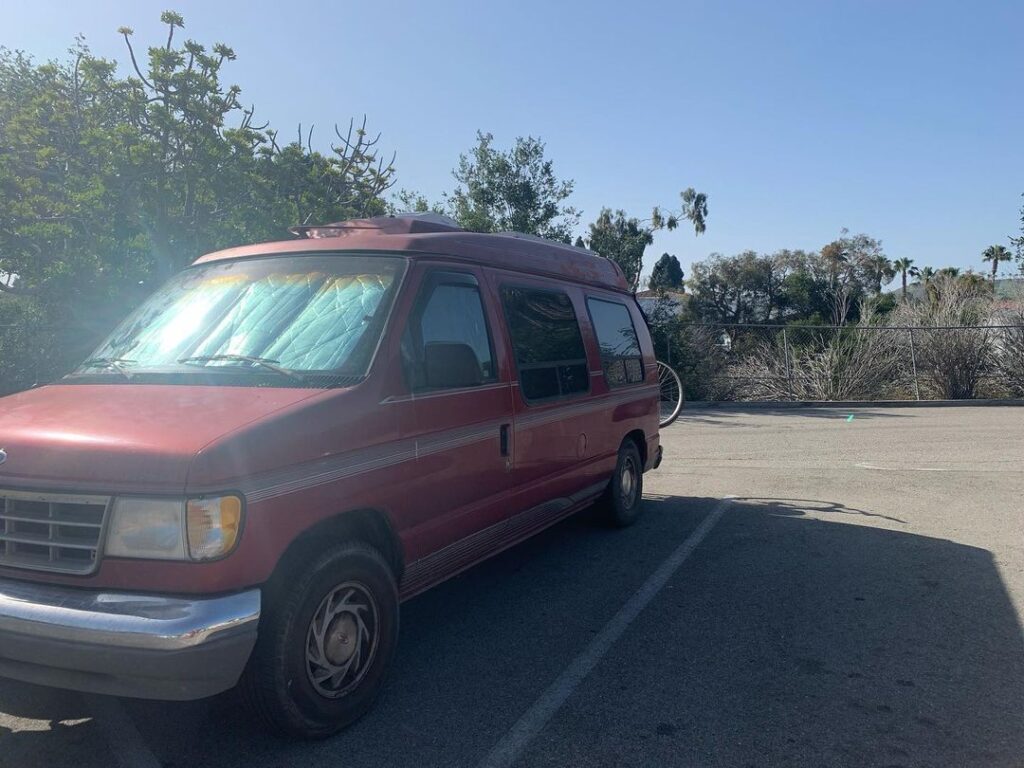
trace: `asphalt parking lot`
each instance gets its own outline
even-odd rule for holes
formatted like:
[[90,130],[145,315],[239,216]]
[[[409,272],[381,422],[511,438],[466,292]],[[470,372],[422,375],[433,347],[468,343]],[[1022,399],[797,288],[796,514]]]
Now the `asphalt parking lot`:
[[0,681],[0,766],[99,766],[347,766],[894,766],[1024,766],[1024,407],[886,408],[859,407],[853,410],[694,409],[662,434],[667,458],[661,469],[646,476],[646,513],[637,525],[621,532],[597,528],[582,514],[404,605],[400,653],[377,709],[347,732],[322,743],[288,744],[255,729],[230,693],[207,701],[176,704],[109,699]]

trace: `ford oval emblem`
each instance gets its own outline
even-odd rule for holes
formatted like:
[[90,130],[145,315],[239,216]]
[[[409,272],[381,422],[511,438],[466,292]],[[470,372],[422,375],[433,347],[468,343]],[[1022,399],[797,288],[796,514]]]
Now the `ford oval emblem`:
[[7,454],[5,450],[1,449],[0,450],[0,465],[2,465],[7,459]]

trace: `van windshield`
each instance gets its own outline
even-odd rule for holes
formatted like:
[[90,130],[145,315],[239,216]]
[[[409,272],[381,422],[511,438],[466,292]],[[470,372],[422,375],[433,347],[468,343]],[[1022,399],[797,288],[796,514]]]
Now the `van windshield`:
[[311,256],[306,255],[215,262],[187,269],[173,278],[118,327],[102,345],[76,370],[75,375],[109,375],[129,378],[146,373],[255,374],[306,381],[311,373],[354,378],[365,375],[380,336],[405,262],[402,258],[370,256]]

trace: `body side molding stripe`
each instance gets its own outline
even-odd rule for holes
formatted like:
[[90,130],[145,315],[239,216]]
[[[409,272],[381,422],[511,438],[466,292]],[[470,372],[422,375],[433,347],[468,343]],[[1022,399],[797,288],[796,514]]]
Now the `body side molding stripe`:
[[569,404],[564,406],[526,414],[517,419],[512,418],[495,420],[439,432],[424,437],[403,439],[330,457],[283,470],[256,476],[241,484],[241,488],[250,502],[259,502],[344,479],[362,473],[391,467],[401,463],[480,442],[498,441],[500,426],[512,422],[516,431],[586,414],[651,397],[657,387],[643,386],[616,393]]

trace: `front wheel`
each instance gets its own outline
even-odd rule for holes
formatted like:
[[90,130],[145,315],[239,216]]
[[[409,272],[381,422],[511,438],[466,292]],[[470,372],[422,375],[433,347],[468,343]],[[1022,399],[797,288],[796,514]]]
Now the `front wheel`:
[[608,524],[618,527],[625,527],[632,524],[639,517],[643,490],[643,466],[637,445],[631,440],[626,440],[619,449],[615,471],[597,507],[598,517]]
[[267,607],[259,629],[259,639],[242,680],[242,691],[253,713],[267,727],[291,738],[325,738],[352,723],[368,711],[380,689],[397,643],[399,621],[397,588],[391,570],[379,552],[363,543],[347,543],[320,555],[298,573],[281,580],[267,592]]

